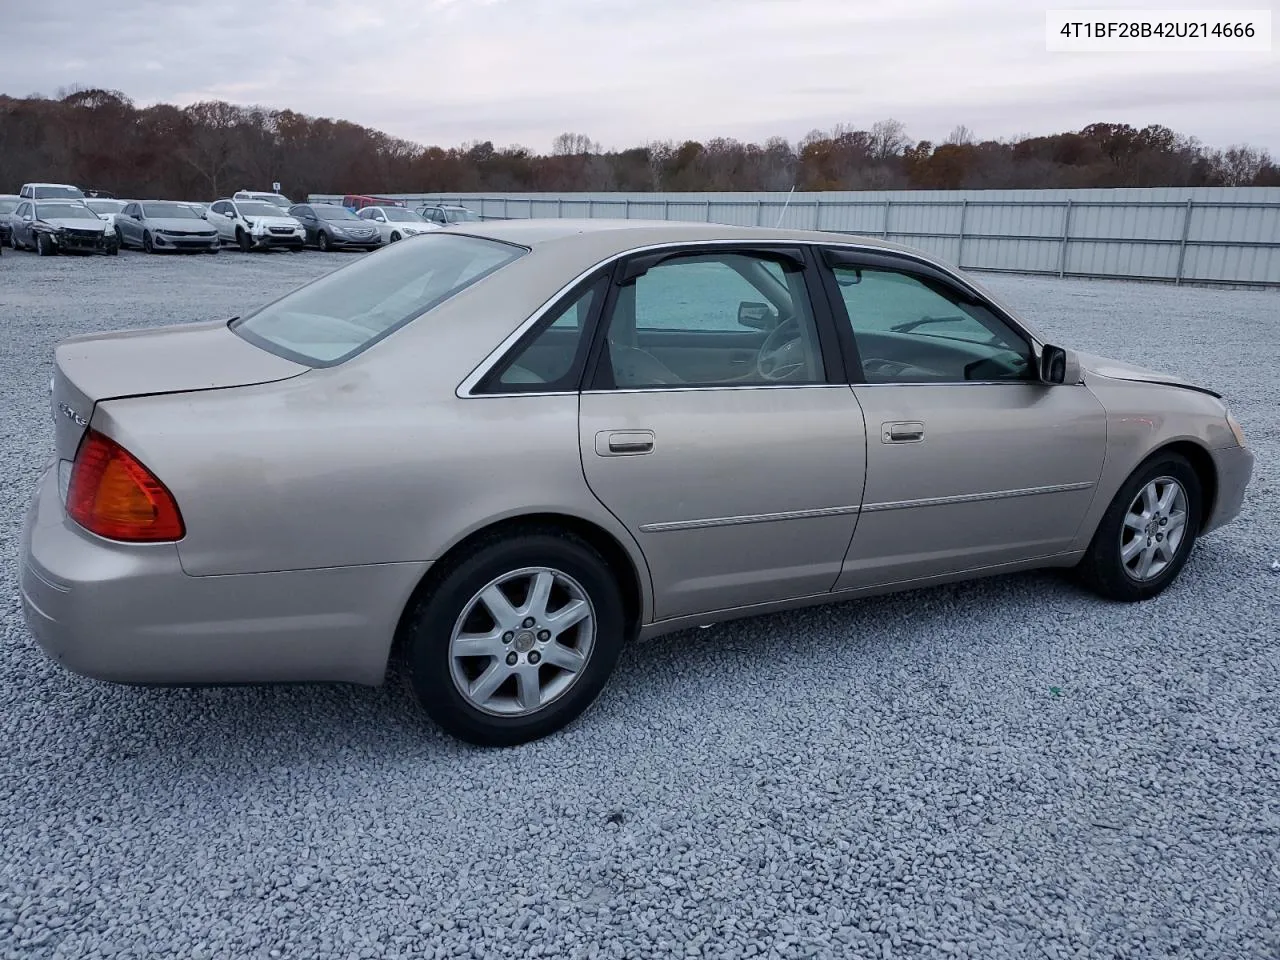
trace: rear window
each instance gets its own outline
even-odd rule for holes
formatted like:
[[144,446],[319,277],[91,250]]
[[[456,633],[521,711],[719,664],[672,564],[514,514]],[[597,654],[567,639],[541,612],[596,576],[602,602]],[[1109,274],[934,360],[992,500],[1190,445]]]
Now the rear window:
[[444,236],[426,235],[410,243],[391,245],[335,271],[230,324],[233,331],[263,349],[310,366],[331,366],[345,361],[477,281],[483,279],[527,252],[526,248],[494,240],[449,234]]

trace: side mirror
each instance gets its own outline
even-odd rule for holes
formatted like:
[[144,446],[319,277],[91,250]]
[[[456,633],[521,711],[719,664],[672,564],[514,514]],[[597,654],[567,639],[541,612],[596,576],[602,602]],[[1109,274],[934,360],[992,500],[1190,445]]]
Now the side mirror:
[[1039,371],[1039,379],[1042,383],[1054,385],[1074,385],[1080,382],[1081,368],[1076,352],[1046,343],[1042,350]]
[[768,304],[759,302],[743,301],[739,303],[737,317],[739,325],[759,330],[772,330],[776,325],[778,317]]

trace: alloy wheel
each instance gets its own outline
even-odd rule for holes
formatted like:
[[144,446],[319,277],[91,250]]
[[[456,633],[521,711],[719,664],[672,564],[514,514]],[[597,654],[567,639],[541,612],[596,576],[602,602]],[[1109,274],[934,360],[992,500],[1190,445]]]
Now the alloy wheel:
[[543,708],[566,693],[577,682],[589,660],[596,638],[596,618],[591,599],[578,581],[562,571],[547,567],[529,567],[502,574],[476,592],[464,607],[453,628],[449,644],[450,673],[456,689],[469,704],[482,712],[507,717],[523,717]]
[[1120,537],[1120,555],[1123,568],[1132,579],[1143,582],[1155,579],[1173,562],[1185,537],[1188,506],[1187,495],[1181,483],[1172,477],[1162,476],[1149,481],[1137,494],[1125,514]]

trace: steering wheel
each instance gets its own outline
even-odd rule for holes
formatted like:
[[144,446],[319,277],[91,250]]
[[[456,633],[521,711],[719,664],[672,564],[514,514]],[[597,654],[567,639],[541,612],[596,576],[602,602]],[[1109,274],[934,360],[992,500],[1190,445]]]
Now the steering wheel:
[[758,352],[756,365],[758,375],[764,380],[773,382],[785,380],[806,365],[807,358],[802,340],[799,322],[794,318],[789,318],[778,325],[767,335]]

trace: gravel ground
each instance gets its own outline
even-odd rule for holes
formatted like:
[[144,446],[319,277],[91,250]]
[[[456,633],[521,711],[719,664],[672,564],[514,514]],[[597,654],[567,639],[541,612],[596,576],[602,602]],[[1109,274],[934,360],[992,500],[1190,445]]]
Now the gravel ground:
[[52,439],[46,398],[51,345],[77,331],[231,315],[329,269],[339,257],[305,254],[40,259],[7,251],[0,262],[0,374],[7,416],[0,420],[0,577],[0,957],[295,958],[496,956],[595,957],[1277,957],[1280,952],[1280,576],[1268,567],[1280,554],[1280,405],[1278,394],[1280,295],[1085,281],[983,278],[1050,332],[1075,346],[1194,376],[1227,391],[1260,459],[1242,519],[1203,542],[1174,588],[1138,609],[1103,604],[1048,573],[1017,576],[747,621],[665,639],[628,651],[601,703],[564,734],[521,749],[483,752],[444,738],[421,717],[402,685],[163,690],[109,686],[67,675],[42,657],[24,629],[16,596],[14,550],[24,503]]

